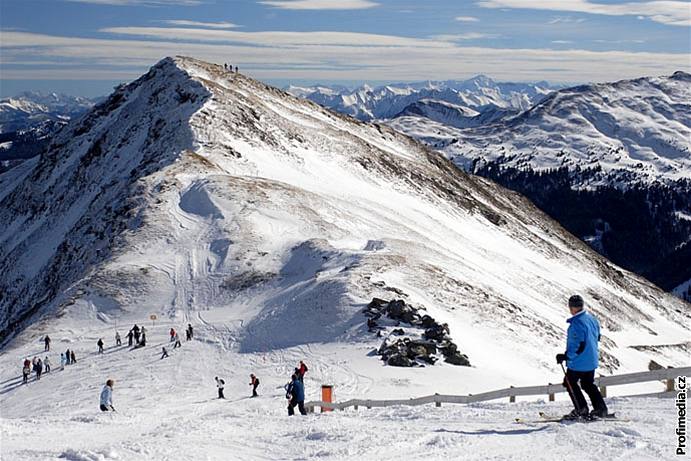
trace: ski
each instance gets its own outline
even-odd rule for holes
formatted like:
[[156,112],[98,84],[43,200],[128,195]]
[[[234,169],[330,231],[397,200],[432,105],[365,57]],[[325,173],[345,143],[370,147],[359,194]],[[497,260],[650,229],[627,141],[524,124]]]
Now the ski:
[[[574,421],[588,422],[592,422],[604,420],[627,421],[616,416],[616,413],[610,413],[603,417],[591,417],[575,419]],[[565,419],[564,417],[560,417],[547,414],[543,412],[539,412],[540,418],[548,420],[563,420],[567,421],[571,419]]]
[[523,418],[516,418],[513,420],[517,423],[529,424],[548,423],[560,423],[564,424],[569,423],[589,423],[602,421],[623,422],[628,422],[631,420],[616,417],[615,413],[611,413],[603,418],[590,418],[570,419],[558,416],[550,415],[543,412],[539,412],[539,419],[535,420],[531,420]]

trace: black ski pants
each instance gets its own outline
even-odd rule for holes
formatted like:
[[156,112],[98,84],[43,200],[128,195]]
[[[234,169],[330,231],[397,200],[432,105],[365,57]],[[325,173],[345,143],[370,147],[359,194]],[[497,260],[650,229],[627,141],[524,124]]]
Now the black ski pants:
[[293,397],[290,401],[289,405],[288,406],[288,413],[289,417],[294,415],[294,410],[295,406],[298,406],[299,411],[301,415],[306,415],[307,413],[304,406],[304,400],[302,401],[298,401]]
[[564,384],[570,396],[575,408],[584,414],[588,409],[588,405],[582,391],[586,392],[590,399],[594,410],[599,413],[602,412],[607,413],[607,408],[603,398],[598,388],[594,383],[594,377],[595,371],[577,371],[568,369],[565,377]]

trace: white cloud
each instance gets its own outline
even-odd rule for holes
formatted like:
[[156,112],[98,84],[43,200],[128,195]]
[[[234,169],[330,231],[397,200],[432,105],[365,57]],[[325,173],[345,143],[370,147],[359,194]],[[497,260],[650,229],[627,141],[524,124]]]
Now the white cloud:
[[570,44],[574,43],[573,41],[569,40],[554,40],[550,42],[556,44]]
[[431,37],[432,39],[437,40],[449,42],[453,42],[458,41],[467,40],[488,39],[497,38],[500,36],[496,34],[491,34],[472,32],[456,34],[448,34],[436,35]]
[[204,22],[185,20],[164,20],[159,22],[161,22],[172,25],[181,26],[195,27],[217,29],[228,29],[241,27],[235,24],[227,22]]
[[678,26],[691,26],[691,4],[685,1],[673,0],[662,0],[621,3],[600,3],[589,0],[483,0],[476,2],[478,6],[489,8],[510,8],[531,9],[555,11],[564,11],[614,16],[643,16],[660,23]]
[[630,39],[612,40],[596,39],[592,41],[597,43],[614,44],[632,44],[630,43],[639,44],[646,43],[646,41],[645,40],[637,39]]
[[105,5],[126,6],[168,6],[175,5],[194,6],[202,4],[204,0],[64,0],[71,2],[85,3]]
[[368,0],[267,0],[258,2],[260,3],[277,8],[295,10],[341,10],[364,9],[371,8],[379,5],[378,3]]
[[[366,34],[327,32],[294,32],[287,36],[281,32],[245,32],[242,42],[192,42],[179,37],[174,40],[104,39],[68,37],[3,30],[0,34],[0,62],[4,79],[133,79],[145,72],[148,67],[165,56],[186,55],[213,62],[233,62],[251,76],[264,79],[357,80],[398,80],[453,79],[484,73],[504,80],[601,81],[652,75],[670,74],[677,70],[690,71],[688,57],[685,53],[651,53],[645,52],[493,48],[464,46],[437,40]],[[50,61],[58,64],[13,65],[12,61]],[[236,34],[240,32],[191,29],[172,29],[207,33]],[[320,43],[324,36],[330,40],[328,44]]]
[[377,46],[400,47],[409,46],[422,47],[445,47],[452,46],[442,41],[396,36],[364,33],[322,31],[309,32],[275,31],[242,32],[238,31],[179,28],[143,27],[112,27],[103,29],[99,31],[114,34],[153,38],[167,40],[180,40],[184,39],[196,42],[224,42],[230,44],[242,44],[254,46],[260,45],[267,46],[320,46],[324,45],[345,46]]
[[455,17],[455,20],[461,22],[478,22],[479,20],[478,18],[469,16],[459,16]]
[[548,24],[573,23],[581,23],[585,21],[585,18],[560,17],[555,17],[548,21]]

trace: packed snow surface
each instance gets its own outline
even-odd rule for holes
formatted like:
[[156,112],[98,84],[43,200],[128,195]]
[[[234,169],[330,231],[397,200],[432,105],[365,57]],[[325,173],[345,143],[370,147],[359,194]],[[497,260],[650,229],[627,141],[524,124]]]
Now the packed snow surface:
[[[310,367],[305,379],[307,399],[318,399],[320,384],[333,384],[338,401],[353,397],[404,398],[439,392],[459,394],[501,386],[477,369],[466,368],[451,374],[451,365],[433,369],[390,369],[357,353],[372,343],[355,347],[314,344],[263,353],[237,354],[234,323],[220,312],[208,311],[194,321],[196,339],[173,351],[167,332],[172,325],[182,333],[184,324],[146,322],[148,340],[146,348],[133,349],[113,345],[114,324],[95,329],[91,323],[74,323],[69,330],[52,331],[52,351],[44,354],[40,338],[0,356],[1,456],[8,460],[222,460],[290,460],[313,459],[336,460],[448,460],[452,459],[581,460],[623,459],[652,461],[674,459],[675,408],[671,399],[614,397],[606,400],[611,410],[629,421],[580,424],[515,423],[515,417],[536,420],[540,411],[559,416],[569,411],[569,404],[562,398],[550,403],[525,399],[513,404],[502,401],[465,405],[374,408],[287,417],[283,386],[300,359]],[[20,360],[35,355],[50,356],[54,370],[23,386],[18,376]],[[115,380],[112,402],[118,413],[101,413],[98,408],[99,391],[107,378]],[[59,370],[59,352],[68,348],[76,350],[77,363]],[[259,398],[250,399],[249,372],[260,378]],[[215,375],[226,380],[225,400],[216,400]],[[107,345],[104,355],[97,355],[96,341],[103,336]],[[161,360],[160,347],[167,346],[171,356]],[[554,366],[551,381],[560,379]],[[123,334],[130,324],[116,328]],[[656,382],[656,391],[664,387]]]

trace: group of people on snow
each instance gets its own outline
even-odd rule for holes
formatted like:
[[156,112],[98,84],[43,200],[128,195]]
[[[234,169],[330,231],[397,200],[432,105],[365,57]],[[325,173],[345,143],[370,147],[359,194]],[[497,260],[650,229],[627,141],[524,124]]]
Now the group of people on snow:
[[[43,373],[50,373],[52,365],[49,356],[47,355],[42,359],[36,356],[31,360],[27,357],[22,364],[22,383],[26,385],[32,372],[35,373],[35,380],[40,380]],[[64,353],[60,353],[60,361],[61,369],[63,369],[66,364],[76,363],[76,357],[74,351],[68,350]],[[43,339],[44,343],[44,351],[50,351],[50,339],[48,335]]]
[[[594,380],[595,370],[598,366],[599,355],[598,344],[601,338],[599,322],[590,312],[586,311],[583,298],[577,294],[568,299],[568,307],[572,316],[567,320],[568,326],[565,352],[556,355],[557,364],[566,363],[567,367],[564,371],[564,385],[574,406],[573,411],[563,417],[566,419],[592,419],[608,417],[608,408]],[[308,368],[302,359],[291,376],[290,381],[284,387],[288,404],[288,416],[295,415],[295,406],[303,416],[307,413],[304,404],[305,397],[304,378]],[[47,355],[43,361],[40,357],[34,357],[33,362],[26,358],[23,364],[23,383],[27,382],[32,370],[36,373],[36,380],[40,379],[42,372],[50,372],[51,363]],[[108,379],[100,394],[100,410],[105,411],[115,411],[112,402],[114,380]],[[136,341],[135,347],[143,347],[146,342],[146,329],[135,325],[127,334],[130,347]],[[68,349],[65,353],[61,353],[61,366],[76,363],[75,352]],[[259,378],[252,372],[249,385],[252,389],[252,397],[258,397]],[[224,391],[225,381],[216,375],[215,379],[219,399],[225,399]],[[170,333],[170,341],[174,343],[174,349],[181,346],[178,334],[172,327]],[[193,337],[193,328],[189,323],[186,330],[186,338],[189,342]],[[50,337],[44,337],[45,351],[50,351]],[[590,399],[593,409],[589,411],[588,404],[582,392],[584,391]],[[103,352],[103,338],[98,340],[99,353]],[[163,347],[162,359],[169,356],[167,350]],[[116,345],[120,345],[120,335],[116,332]]]
[[[288,401],[288,415],[294,415],[294,408],[297,406],[301,414],[305,415],[306,411],[304,405],[304,377],[308,369],[305,363],[301,360],[292,375],[290,381],[284,387],[286,394],[286,398]],[[259,379],[254,373],[250,373],[250,385],[252,392],[251,398],[258,397],[257,389],[260,383]],[[218,399],[225,399],[224,391],[225,387],[225,380],[217,376],[214,379],[216,384],[218,395]]]
[[[141,328],[135,323],[126,336],[128,339],[128,346],[136,348],[145,347],[146,343],[146,329],[142,324]],[[117,342],[117,336],[116,338],[116,344]]]
[[23,361],[22,378],[22,382],[26,384],[32,371],[35,372],[36,380],[40,380],[41,376],[44,371],[47,373],[50,372],[50,361],[47,355],[43,361],[40,357],[34,357],[31,361],[27,358]]
[[224,64],[224,68],[226,71],[238,73],[239,71],[239,69],[236,65],[235,67],[235,71],[233,71],[233,67],[231,64],[225,63]]
[[[252,388],[252,393],[251,398],[258,397],[257,389],[260,383],[259,379],[252,373],[250,376],[250,382],[249,384]],[[218,392],[218,399],[225,399],[224,391],[225,385],[225,381],[217,376],[216,375],[215,380]]]

